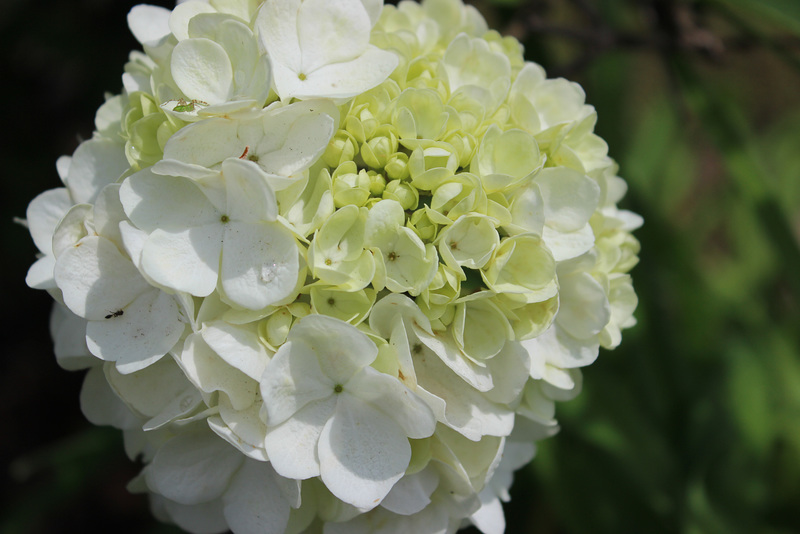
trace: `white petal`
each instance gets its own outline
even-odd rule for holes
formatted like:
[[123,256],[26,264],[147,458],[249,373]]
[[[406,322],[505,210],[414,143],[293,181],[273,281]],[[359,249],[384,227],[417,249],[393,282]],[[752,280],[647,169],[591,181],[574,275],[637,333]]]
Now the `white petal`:
[[383,0],[361,0],[361,1],[369,16],[372,27],[376,24],[382,12],[383,6]]
[[[546,362],[559,368],[568,369],[586,366],[594,362],[598,356],[599,350],[599,343],[597,339],[579,340],[569,335],[553,324],[544,332],[535,338],[521,342],[531,356],[532,364],[542,355],[546,358]],[[543,378],[541,369],[537,370],[532,369],[532,377],[537,378]]]
[[402,428],[371,406],[343,392],[339,397],[336,411],[320,435],[318,450],[322,481],[333,494],[345,502],[362,509],[371,509],[379,504],[397,481],[403,476],[411,457],[411,448]]
[[582,272],[559,277],[560,291],[559,297],[560,303],[556,320],[561,328],[574,337],[584,339],[594,336],[602,330],[611,318],[611,312],[609,303],[603,287],[588,273]]
[[124,221],[119,224],[120,234],[122,241],[123,248],[128,254],[134,264],[139,268],[141,264],[141,254],[148,235],[147,233],[135,227],[128,221]]
[[[157,361],[175,345],[184,331],[184,324],[180,319],[177,303],[173,297],[157,289],[152,289],[143,293],[129,305],[112,314],[110,318],[89,322],[87,329],[87,343],[90,350],[95,356],[106,361],[115,361],[119,371],[125,374],[138,371]],[[116,316],[122,310],[124,314]]]
[[55,279],[62,292],[65,304],[76,314],[89,320],[101,320],[125,307],[150,287],[130,261],[122,255],[115,245],[107,239],[95,236],[88,236],[62,253],[55,267]]
[[203,503],[220,497],[227,487],[231,478],[242,462],[243,457],[239,452],[206,428],[203,432],[184,432],[168,441],[159,449],[145,473],[147,485],[154,491],[181,504],[193,505]]
[[184,348],[177,360],[187,377],[197,388],[206,393],[211,393],[215,391],[222,391],[228,396],[234,409],[243,410],[250,406],[255,400],[258,388],[258,384],[242,372],[229,365],[210,349],[199,334],[193,334],[187,337]]
[[[177,395],[164,405],[161,410],[142,425],[142,429],[146,432],[158,429],[173,422],[179,423],[192,418],[188,415],[196,411],[203,401],[202,394],[191,383],[181,394]],[[166,361],[163,357],[160,361]]]
[[164,160],[174,160],[203,167],[209,168],[220,163],[225,159],[231,157],[239,157],[243,152],[247,142],[247,138],[239,138],[239,129],[241,122],[224,118],[210,118],[189,125],[176,132],[169,140],[165,146],[164,153]]
[[222,171],[225,181],[227,196],[227,214],[231,220],[248,222],[265,221],[276,221],[278,208],[274,193],[267,183],[263,171],[253,162],[233,158],[229,158],[222,162]]
[[190,20],[196,15],[203,13],[216,13],[216,10],[206,1],[201,0],[199,1],[179,1],[178,4],[172,12],[169,21],[169,27],[174,36],[180,41],[190,38],[188,29]]
[[308,74],[325,65],[349,61],[360,55],[368,45],[370,36],[371,22],[365,8],[360,0],[305,0],[300,4],[297,16],[297,29],[302,56],[302,63],[300,72]]
[[[191,163],[187,163],[173,159],[162,159],[149,168],[152,173],[165,176],[185,177],[194,180],[201,181],[209,178],[213,178],[218,172],[196,164]],[[185,128],[179,131],[182,132]]]
[[58,158],[56,162],[56,169],[62,183],[66,183],[65,181],[68,175],[69,167],[71,164],[72,156],[63,155]]
[[430,496],[439,483],[439,478],[433,469],[425,469],[412,475],[406,475],[397,482],[381,503],[382,507],[392,512],[403,515],[415,514],[425,508],[431,501]]
[[296,74],[279,78],[280,70],[275,70],[275,81],[281,98],[286,99],[292,97],[300,99],[319,98],[348,98],[355,96],[375,87],[384,81],[394,70],[398,64],[398,58],[394,53],[382,50],[370,44],[364,53],[351,61],[326,65],[307,75],[306,80],[300,80]]
[[122,374],[112,365],[104,366],[106,379],[115,392],[139,415],[143,417],[152,417],[159,414],[173,399],[184,397],[193,386],[186,378],[181,370],[172,358],[164,358],[148,367],[132,374]]
[[55,257],[50,255],[40,257],[37,261],[32,264],[27,273],[25,281],[28,286],[34,289],[56,289],[57,287],[54,277],[54,271],[56,263]]
[[476,441],[486,435],[495,436],[504,436],[509,434],[513,428],[514,420],[514,412],[505,406],[491,402],[486,396],[472,387],[462,380],[438,358],[428,353],[426,357],[424,353],[414,358],[419,387],[445,403],[445,409],[441,422],[470,439]]
[[59,222],[71,207],[73,203],[66,188],[57,188],[43,192],[33,199],[28,206],[26,213],[26,218],[29,230],[36,246],[44,254],[52,254],[52,237]]
[[261,379],[263,372],[270,358],[266,348],[260,343],[258,335],[254,330],[243,326],[237,326],[221,321],[215,321],[205,325],[201,331],[201,335],[208,345],[224,360],[230,365],[257,381]]
[[269,54],[273,62],[285,65],[297,66],[301,64],[302,59],[297,30],[297,19],[302,0],[267,0],[261,8],[257,16],[255,24],[260,41]]
[[402,317],[406,324],[413,324],[424,331],[430,333],[430,322],[414,301],[404,295],[390,293],[377,302],[370,314],[369,320],[370,328],[380,335],[387,338],[391,337],[397,321],[398,317]]
[[171,32],[169,26],[170,11],[164,7],[142,4],[133,7],[128,14],[127,19],[128,25],[135,38],[143,45],[152,46],[157,46],[161,40],[169,36]]
[[120,187],[120,200],[127,215],[139,229],[149,232],[159,229],[170,232],[180,231],[188,228],[219,222],[222,214],[216,210],[211,202],[195,183],[185,178],[163,176],[155,174],[148,168],[126,179]]
[[[194,534],[220,534],[226,532],[228,528],[223,512],[223,506],[221,498],[210,502],[194,505],[185,505],[169,500],[164,500],[164,506],[170,519],[182,529]],[[161,496],[151,494],[151,499],[157,499]],[[186,2],[190,3],[201,3],[199,2]]]
[[485,488],[480,495],[482,504],[480,509],[470,516],[471,522],[484,534],[503,534],[505,531],[506,524],[502,506],[499,499],[494,494],[490,488]]
[[93,139],[84,142],[78,147],[73,155],[66,182],[75,203],[93,203],[99,193],[107,184],[115,182],[130,167],[125,154],[124,145],[105,139]]
[[591,226],[587,223],[584,227],[578,230],[570,232],[561,232],[553,229],[549,226],[544,226],[542,233],[543,240],[557,262],[575,258],[591,250],[595,242],[595,238]]
[[366,335],[353,326],[338,319],[320,315],[313,314],[305,317],[294,324],[288,338],[292,342],[303,343],[318,355],[320,366],[324,374],[337,384],[345,384],[361,369],[373,362],[377,356],[377,347]]
[[67,307],[59,303],[54,303],[50,318],[50,333],[54,343],[54,351],[57,362],[61,367],[67,370],[78,370],[99,364],[98,360],[91,355],[86,346],[86,329],[87,321],[71,312]]
[[63,252],[78,244],[80,240],[88,235],[89,229],[92,225],[93,213],[93,206],[90,204],[76,204],[69,209],[58,224],[52,237],[52,250],[57,259]]
[[302,172],[316,162],[325,150],[335,130],[335,119],[324,112],[320,112],[299,117],[292,123],[286,135],[285,142],[279,149],[267,154],[259,159],[259,165],[269,173],[281,176],[292,176]]
[[230,487],[223,496],[224,513],[230,528],[237,534],[283,534],[289,520],[290,506],[275,482],[276,474],[270,464],[247,459],[243,466],[233,478]]
[[298,282],[299,262],[299,254],[296,242],[290,231],[278,222],[230,222],[225,227],[223,239],[222,256],[220,276],[222,288],[230,301],[245,308],[257,310],[285,299],[293,292]]
[[119,198],[120,184],[110,184],[104,188],[98,196],[94,209],[94,221],[96,233],[114,242],[118,247],[122,247],[123,243],[119,228],[120,222],[126,221],[127,218]]
[[237,410],[233,408],[226,395],[220,395],[219,400],[220,419],[234,434],[237,438],[234,446],[252,458],[265,462],[268,458],[263,446],[267,428],[261,418],[262,402],[255,402],[245,410]]
[[236,433],[218,416],[210,416],[207,420],[209,427],[219,436],[230,444],[235,447],[248,457],[258,461],[267,462],[269,458],[263,448],[263,437],[261,445],[257,447],[243,441],[241,437]]
[[521,393],[529,377],[530,357],[523,345],[515,341],[507,341],[500,353],[486,362],[494,378],[494,388],[485,394],[490,400],[503,404],[511,404]]
[[210,39],[199,38],[185,40],[178,43],[173,50],[171,58],[171,73],[178,87],[188,99],[195,99],[206,102],[211,105],[223,103],[229,100],[232,94],[233,84],[233,72],[231,62],[224,48]]
[[113,391],[106,380],[102,367],[96,367],[89,370],[84,379],[80,395],[80,403],[82,412],[89,421],[96,425],[110,425],[120,429],[136,428],[139,424],[139,418],[135,416]]
[[216,288],[222,243],[223,227],[217,223],[173,233],[157,230],[150,235],[143,248],[141,263],[143,270],[157,283],[172,289],[189,293],[195,296],[207,296]]
[[335,383],[323,374],[316,354],[304,344],[287,341],[278,351],[267,366],[261,384],[261,392],[267,414],[267,425],[274,426],[280,424],[311,402],[327,398],[333,395]]
[[345,390],[378,410],[401,426],[408,437],[416,439],[426,438],[433,434],[436,424],[436,419],[429,407],[409,389],[397,379],[367,367],[346,384]]
[[325,523],[323,534],[454,534],[458,527],[450,517],[451,513],[457,517],[464,515],[451,510],[452,502],[438,503],[428,506],[418,513],[407,516],[398,515],[379,507],[365,514],[361,514],[349,521],[338,523]]
[[541,235],[545,220],[545,216],[542,197],[537,184],[533,183],[514,194],[513,201],[510,209],[513,221],[513,225],[519,227],[519,232],[528,232]]
[[317,454],[317,445],[324,426],[331,417],[336,407],[336,398],[329,398],[309,403],[291,418],[279,425],[268,430],[265,440],[265,448],[272,464],[277,473],[284,477],[296,479],[306,479],[320,475],[320,466]]
[[537,174],[535,180],[541,192],[544,203],[546,224],[559,231],[568,232],[579,230],[587,223],[594,212],[599,200],[600,190],[596,182],[579,172],[563,167],[545,168]]
[[414,328],[414,332],[422,343],[468,384],[480,391],[489,391],[493,386],[493,380],[488,368],[477,365],[467,358],[448,335],[442,333],[439,337],[428,334],[419,328]]

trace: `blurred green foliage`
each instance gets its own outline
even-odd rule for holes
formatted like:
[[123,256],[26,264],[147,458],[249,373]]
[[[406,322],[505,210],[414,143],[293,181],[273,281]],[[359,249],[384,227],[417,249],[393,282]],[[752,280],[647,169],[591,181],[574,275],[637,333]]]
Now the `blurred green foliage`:
[[[632,273],[639,299],[638,326],[625,332],[622,345],[585,370],[584,392],[575,400],[558,406],[562,433],[541,443],[536,460],[518,476],[507,511],[509,533],[800,533],[800,143],[800,2],[795,0],[475,0],[493,27],[522,39],[528,59],[541,63],[552,76],[564,76],[581,83],[599,115],[598,130],[631,187],[623,206],[644,215],[645,226],[634,234],[642,242],[641,261]],[[10,455],[5,503],[0,508],[0,531],[9,533],[64,532],[77,525],[123,532],[178,532],[150,518],[143,498],[125,501],[123,485],[137,470],[124,459],[118,432],[77,422],[78,376],[67,380],[52,360],[43,326],[36,334],[37,344],[23,343],[21,317],[43,322],[49,302],[21,292],[2,343],[9,355],[23,354],[38,366],[34,374],[3,361],[3,411],[8,426],[3,451]],[[25,50],[4,72],[40,72],[51,81],[33,86],[31,98],[46,117],[75,107],[76,95],[89,89],[80,83],[97,84],[76,110],[85,121],[83,136],[90,134],[91,110],[102,101],[102,91],[115,90],[123,58],[134,41],[113,41],[112,33],[123,33],[124,13],[135,1],[83,0],[72,10],[57,2],[58,15],[41,16],[39,6],[12,0],[0,7],[4,49],[9,55]],[[42,155],[34,158],[26,123],[38,124],[12,110],[6,119],[20,131],[19,144],[2,147],[10,176],[42,176],[3,195],[15,199],[10,214],[21,216],[32,195],[56,184],[54,156],[69,151],[62,139],[80,130],[72,118],[55,115],[64,132],[58,147],[35,146]],[[69,21],[107,30],[102,39],[111,58],[88,52]],[[24,231],[12,230],[24,251],[12,277],[21,280],[34,252]],[[110,14],[103,23],[85,18],[103,8]],[[31,347],[46,353],[35,360]],[[38,424],[46,409],[50,422]],[[33,394],[33,385],[50,395]]]

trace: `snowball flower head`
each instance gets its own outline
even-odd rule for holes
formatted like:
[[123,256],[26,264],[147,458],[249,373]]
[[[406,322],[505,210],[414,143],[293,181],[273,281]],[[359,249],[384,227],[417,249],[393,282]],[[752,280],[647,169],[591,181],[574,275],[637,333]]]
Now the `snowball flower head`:
[[500,534],[505,528],[501,502],[508,500],[513,472],[534,458],[535,441],[556,433],[555,402],[572,398],[581,390],[581,368],[620,343],[637,303],[628,272],[637,262],[639,216],[616,207],[627,189],[602,139],[593,133],[596,116],[577,83],[547,78],[542,68],[523,59],[521,44],[489,30],[479,12],[457,0],[401,1],[395,8],[376,0],[187,0],[170,10],[143,4],[131,10],[127,22],[144,51],[131,53],[122,78],[123,91],[99,107],[94,135],[56,165],[65,186],[38,195],[27,209],[28,228],[41,254],[28,273],[28,285],[48,291],[56,302],[51,322],[58,362],[67,369],[88,369],[80,402],[90,421],[123,429],[128,454],[146,465],[129,487],[149,494],[155,515],[194,533],[451,533],[471,523],[487,534]]

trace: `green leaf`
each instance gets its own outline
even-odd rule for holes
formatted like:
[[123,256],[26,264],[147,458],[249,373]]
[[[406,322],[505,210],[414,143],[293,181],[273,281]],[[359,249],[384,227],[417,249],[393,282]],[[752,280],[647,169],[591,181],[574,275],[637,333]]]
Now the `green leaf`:
[[785,27],[799,34],[800,34],[800,3],[795,0],[725,0],[721,3],[746,10],[771,22]]

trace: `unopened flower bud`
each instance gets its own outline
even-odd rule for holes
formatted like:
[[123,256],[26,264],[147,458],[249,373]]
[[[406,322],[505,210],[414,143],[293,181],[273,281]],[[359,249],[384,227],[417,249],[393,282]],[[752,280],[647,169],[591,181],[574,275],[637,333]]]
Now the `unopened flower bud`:
[[394,180],[388,183],[383,193],[383,199],[391,199],[400,203],[404,210],[410,210],[416,208],[419,201],[419,195],[415,187],[410,184],[411,183]]
[[408,155],[402,152],[396,152],[389,157],[387,162],[384,167],[384,171],[389,179],[394,180],[404,180],[409,177],[408,160]]
[[370,177],[365,169],[358,171],[355,163],[351,161],[344,163],[336,169],[333,175],[333,192],[334,204],[338,208],[351,204],[358,206],[364,206],[370,196]]
[[358,150],[358,143],[351,133],[345,130],[339,130],[330,141],[322,157],[326,165],[335,168],[347,161],[352,161]]
[[286,308],[281,308],[266,319],[262,324],[263,328],[261,333],[267,343],[272,347],[276,349],[285,342],[289,333],[293,320],[292,313]]

